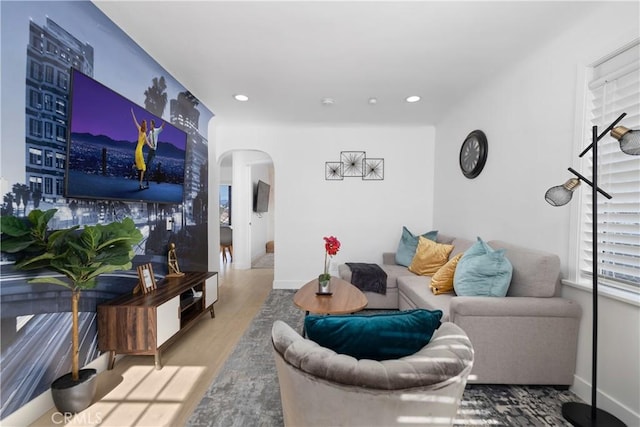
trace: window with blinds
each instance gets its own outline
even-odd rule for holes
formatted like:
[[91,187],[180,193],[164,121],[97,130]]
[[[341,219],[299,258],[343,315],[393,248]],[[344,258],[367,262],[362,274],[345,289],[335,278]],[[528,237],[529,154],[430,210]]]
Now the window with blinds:
[[[592,236],[593,207],[590,191],[581,191],[582,211],[579,258],[580,276],[592,278],[592,239],[597,238],[598,256],[598,274],[604,284],[640,292],[640,156],[634,156],[623,153],[617,140],[607,134],[598,144],[598,186],[614,197],[609,200],[602,196],[598,196],[598,236]],[[593,70],[593,78],[589,85],[590,105],[587,115],[585,135],[591,135],[591,126],[598,126],[598,135],[622,113],[628,114],[616,125],[640,131],[640,43],[635,44],[596,65]],[[590,178],[593,158],[587,153],[583,172]]]

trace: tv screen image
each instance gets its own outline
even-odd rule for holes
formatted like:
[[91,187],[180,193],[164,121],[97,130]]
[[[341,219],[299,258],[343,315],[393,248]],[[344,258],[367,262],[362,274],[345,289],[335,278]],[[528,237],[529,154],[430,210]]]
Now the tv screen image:
[[254,211],[257,213],[263,213],[268,211],[269,197],[270,189],[270,185],[260,180],[259,179],[256,189],[254,199]]
[[[186,156],[187,134],[183,131],[77,70],[73,69],[70,103],[70,123],[68,137],[65,189],[65,196],[73,198],[110,199],[125,201],[139,201],[182,204]],[[151,140],[152,120],[154,128],[162,128],[157,135],[157,145],[154,154],[144,139]],[[145,123],[145,137],[140,139],[142,152],[138,146],[140,127]],[[142,185],[140,185],[140,172],[144,168]]]

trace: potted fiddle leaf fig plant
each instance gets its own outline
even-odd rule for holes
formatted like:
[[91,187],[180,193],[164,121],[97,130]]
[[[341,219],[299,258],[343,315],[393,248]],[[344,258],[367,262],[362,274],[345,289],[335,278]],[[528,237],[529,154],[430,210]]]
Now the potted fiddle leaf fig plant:
[[63,286],[71,291],[71,301],[72,321],[71,372],[55,380],[51,386],[54,402],[58,411],[66,413],[78,413],[90,405],[95,394],[97,373],[95,369],[79,369],[79,347],[78,304],[82,290],[94,288],[97,284],[97,279],[101,274],[130,269],[134,255],[133,246],[142,239],[142,235],[131,218],[103,225],[97,224],[80,229],[76,226],[66,229],[53,231],[49,229],[48,223],[56,213],[56,208],[44,211],[38,209],[30,212],[27,218],[21,218],[14,216],[4,216],[0,218],[2,241],[2,252],[15,254],[17,259],[15,266],[17,270],[38,270],[45,269],[57,274],[53,276],[38,276],[27,281],[31,283],[39,283]]

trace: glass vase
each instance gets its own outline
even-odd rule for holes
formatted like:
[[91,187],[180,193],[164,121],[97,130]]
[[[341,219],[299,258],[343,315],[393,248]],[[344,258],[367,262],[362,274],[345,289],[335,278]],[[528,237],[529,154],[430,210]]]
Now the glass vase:
[[330,285],[330,277],[328,278],[323,274],[321,274],[318,279],[318,294],[331,294]]

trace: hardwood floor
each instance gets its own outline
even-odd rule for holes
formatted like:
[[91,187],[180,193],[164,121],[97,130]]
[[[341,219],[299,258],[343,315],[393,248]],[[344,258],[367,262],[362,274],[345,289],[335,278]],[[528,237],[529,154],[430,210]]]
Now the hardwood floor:
[[[272,287],[274,269],[234,270],[227,264],[221,264],[219,272],[219,300],[214,304],[216,318],[204,316],[184,336],[169,347],[162,355],[163,369],[155,370],[153,356],[125,356],[117,361],[113,370],[102,372],[98,378],[98,401],[89,408],[65,423],[69,425],[133,426],[179,426],[184,425],[208,388],[211,382],[262,305]],[[60,415],[53,409],[36,421],[32,426],[60,425]]]

